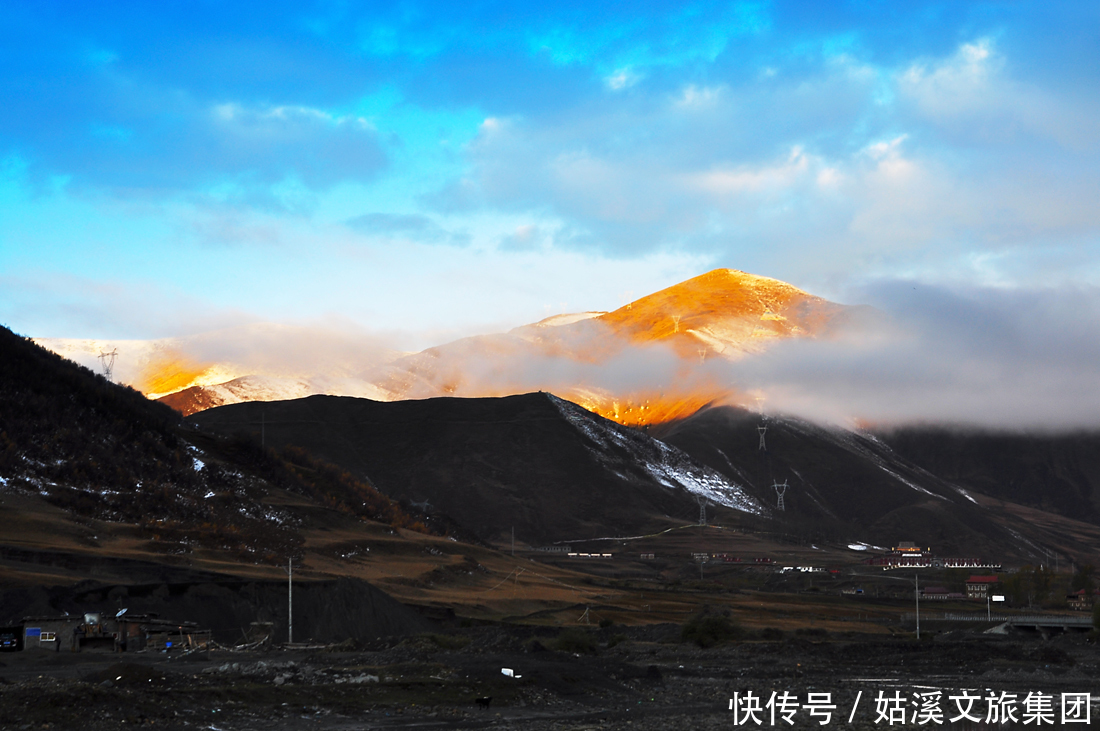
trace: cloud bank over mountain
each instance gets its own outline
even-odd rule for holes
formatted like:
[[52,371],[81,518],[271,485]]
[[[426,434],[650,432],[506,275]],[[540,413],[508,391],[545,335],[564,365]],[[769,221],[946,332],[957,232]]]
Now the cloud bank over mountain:
[[783,341],[758,358],[733,363],[726,377],[767,394],[767,408],[817,419],[847,423],[855,420],[883,424],[939,422],[999,429],[1031,428],[1056,430],[1100,427],[1100,293],[1100,289],[1087,287],[1028,289],[998,289],[974,286],[934,287],[903,280],[880,281],[862,291],[865,299],[889,315],[870,329],[826,341]]

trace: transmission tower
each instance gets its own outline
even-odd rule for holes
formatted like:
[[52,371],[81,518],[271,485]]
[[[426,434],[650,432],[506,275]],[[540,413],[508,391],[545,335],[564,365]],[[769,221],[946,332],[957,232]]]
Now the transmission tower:
[[101,352],[98,357],[101,361],[102,370],[105,377],[108,381],[112,381],[114,367],[117,354],[117,348],[116,348],[109,352]]
[[672,315],[671,317],[673,321],[674,325],[674,332],[678,332],[680,330],[678,329],[680,318],[681,320],[681,315]]
[[701,363],[705,362],[705,359],[709,349],[708,347],[702,347],[699,349],[700,361]]
[[706,527],[706,506],[708,502],[707,499],[699,496],[697,496],[696,499],[699,505],[700,509],[699,525]]
[[760,437],[759,442],[759,450],[763,451],[767,451],[766,448],[765,436],[767,429],[767,425],[761,425],[757,427],[757,429]]
[[788,486],[786,479],[781,485],[777,483],[773,483],[773,488],[776,490],[778,498],[777,505],[777,510],[781,511],[785,511],[785,505],[784,496]]

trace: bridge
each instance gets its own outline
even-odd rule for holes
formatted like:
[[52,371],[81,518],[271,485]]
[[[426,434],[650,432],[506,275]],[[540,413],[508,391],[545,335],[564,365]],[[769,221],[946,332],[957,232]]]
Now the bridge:
[[1067,630],[1071,629],[1088,630],[1093,628],[1092,616],[1052,615],[1011,615],[1006,622],[1009,626],[1039,630],[1056,629]]
[[[964,613],[940,612],[920,612],[920,622],[940,621],[1000,623],[1006,627],[1037,630],[1044,632],[1055,629],[1068,630],[1088,630],[1094,626],[1090,615],[1037,614],[1013,614],[995,613],[989,614],[980,612]],[[906,612],[902,618],[902,622],[914,622],[916,617],[914,612]]]

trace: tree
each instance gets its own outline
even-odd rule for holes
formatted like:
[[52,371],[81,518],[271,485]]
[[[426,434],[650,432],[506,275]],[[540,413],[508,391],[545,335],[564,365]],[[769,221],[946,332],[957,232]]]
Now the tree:
[[1071,581],[1071,590],[1075,592],[1084,589],[1087,595],[1091,595],[1095,587],[1094,579],[1095,569],[1091,564],[1087,564],[1080,567],[1074,574]]

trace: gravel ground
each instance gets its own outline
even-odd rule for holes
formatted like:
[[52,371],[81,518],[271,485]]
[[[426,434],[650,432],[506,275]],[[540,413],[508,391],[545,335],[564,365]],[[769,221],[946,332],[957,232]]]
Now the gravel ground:
[[[465,630],[460,634],[430,635],[352,652],[294,651],[239,652],[219,651],[179,658],[157,653],[111,654],[12,653],[0,655],[0,729],[105,729],[134,728],[253,730],[410,728],[625,729],[648,730],[733,728],[735,719],[728,705],[736,692],[742,703],[749,692],[761,700],[760,726],[771,727],[767,702],[772,693],[789,693],[802,705],[811,693],[829,693],[826,702],[837,706],[825,727],[885,728],[891,716],[876,720],[876,696],[902,697],[908,727],[971,728],[1036,728],[1036,723],[1022,725],[1025,697],[1032,692],[1051,696],[1055,723],[1046,727],[1060,727],[1062,693],[1087,693],[1100,701],[1100,652],[1083,634],[1060,635],[1048,640],[1025,634],[996,637],[956,633],[927,640],[790,636],[772,641],[751,640],[704,649],[678,641],[678,627],[634,629],[612,628],[591,633],[591,652],[556,651],[554,633],[494,627]],[[949,697],[965,689],[977,697],[971,714],[986,719],[989,695],[1007,697],[1017,724],[947,723],[958,712]],[[916,722],[922,694],[939,691],[944,724]],[[784,728],[821,728],[825,715],[810,716],[807,708],[797,707],[789,725],[778,715],[775,724]],[[500,669],[511,668],[518,677],[505,677]],[[476,703],[477,698],[491,698],[488,708]],[[847,720],[859,697],[852,723]],[[1100,723],[1100,708],[1090,708]]]

